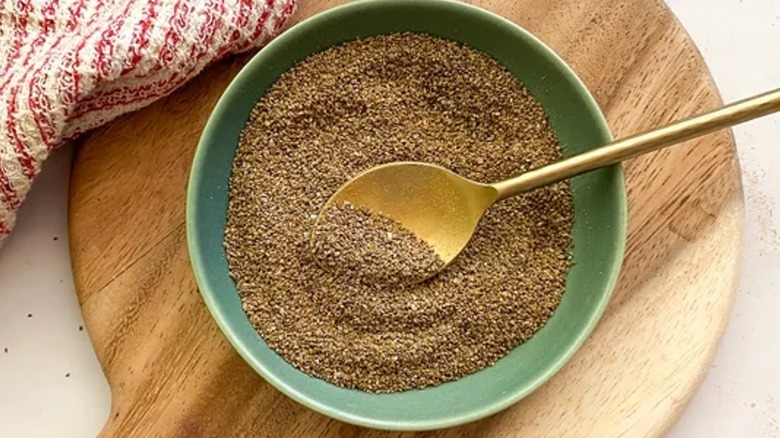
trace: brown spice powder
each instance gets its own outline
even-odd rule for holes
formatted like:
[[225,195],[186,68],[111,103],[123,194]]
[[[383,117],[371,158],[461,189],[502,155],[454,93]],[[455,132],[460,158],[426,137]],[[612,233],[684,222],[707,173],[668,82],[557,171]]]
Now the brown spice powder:
[[560,149],[541,106],[501,65],[488,56],[463,45],[421,34],[404,33],[368,38],[332,48],[312,56],[283,75],[256,105],[242,134],[234,160],[225,243],[230,269],[249,319],[271,348],[299,370],[341,386],[377,392],[389,392],[435,385],[470,374],[495,362],[542,327],[560,302],[569,266],[573,205],[568,183],[561,183],[501,202],[488,211],[467,249],[442,274],[415,286],[378,289],[337,278],[315,264],[308,237],[320,208],[341,185],[357,173],[382,163],[405,160],[436,163],[476,181],[493,182],[561,158]]
[[331,272],[348,281],[356,281],[375,288],[403,285],[425,279],[443,268],[445,263],[435,252],[433,247],[418,237],[400,223],[380,214],[356,207],[348,202],[329,207],[322,212],[311,242],[313,255],[322,266]]

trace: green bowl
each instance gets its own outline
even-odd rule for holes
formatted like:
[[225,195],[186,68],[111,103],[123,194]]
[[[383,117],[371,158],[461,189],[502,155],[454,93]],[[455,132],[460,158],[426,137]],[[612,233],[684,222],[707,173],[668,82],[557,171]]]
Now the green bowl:
[[282,73],[311,54],[356,38],[405,31],[423,32],[464,43],[493,56],[524,84],[545,108],[567,156],[606,143],[612,138],[605,120],[592,96],[572,70],[550,49],[524,29],[492,13],[462,3],[439,0],[372,0],[352,3],[326,11],[291,28],[261,50],[234,79],[212,113],[195,154],[188,190],[187,209],[187,237],[192,265],[203,298],[225,336],[253,369],[280,391],[309,408],[336,419],[368,427],[397,430],[424,430],[452,426],[480,419],[512,405],[548,380],[575,352],[595,326],[606,305],[618,277],[624,248],[626,220],[626,198],[621,166],[610,167],[572,179],[575,214],[573,234],[574,267],[570,270],[562,303],[546,325],[530,340],[514,349],[493,366],[453,382],[434,387],[391,394],[377,394],[341,388],[298,371],[269,348],[244,315],[234,283],[229,276],[226,255],[222,245],[228,199],[228,183],[237,140],[253,106]]

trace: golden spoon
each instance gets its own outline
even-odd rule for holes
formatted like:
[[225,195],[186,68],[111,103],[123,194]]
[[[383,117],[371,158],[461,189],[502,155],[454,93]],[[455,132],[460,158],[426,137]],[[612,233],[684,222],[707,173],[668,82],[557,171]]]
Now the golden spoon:
[[[431,246],[444,263],[442,268],[452,262],[468,243],[485,211],[494,203],[513,196],[672,145],[724,128],[757,118],[780,110],[780,88],[724,107],[647,132],[620,140],[524,173],[516,177],[491,184],[474,182],[440,166],[418,162],[395,162],[377,166],[358,175],[342,186],[323,207],[320,215],[332,206],[344,203],[350,203],[395,220]],[[319,222],[318,217],[313,235]]]

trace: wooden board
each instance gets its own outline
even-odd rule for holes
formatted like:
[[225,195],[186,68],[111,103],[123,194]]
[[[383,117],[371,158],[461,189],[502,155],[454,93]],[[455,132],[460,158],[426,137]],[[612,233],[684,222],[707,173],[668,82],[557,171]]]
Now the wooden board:
[[[132,437],[343,436],[390,436],[336,422],[296,404],[266,384],[235,353],[212,321],[199,295],[188,262],[184,228],[185,190],[192,155],[203,125],[221,92],[246,60],[246,56],[215,64],[184,88],[152,106],[114,122],[87,137],[76,154],[71,185],[70,240],[76,287],[89,334],[112,389],[112,409],[102,436]],[[735,294],[742,239],[742,189],[731,135],[723,132],[626,163],[629,203],[628,249],[620,283],[601,323],[572,361],[546,385],[505,412],[463,427],[427,433],[429,437],[656,436],[667,430],[681,413],[706,372],[723,333]],[[563,56],[588,85],[605,112],[617,137],[718,106],[719,95],[693,43],[669,11],[658,0],[486,0],[476,2],[517,22],[539,36]],[[296,21],[341,1],[302,0]]]

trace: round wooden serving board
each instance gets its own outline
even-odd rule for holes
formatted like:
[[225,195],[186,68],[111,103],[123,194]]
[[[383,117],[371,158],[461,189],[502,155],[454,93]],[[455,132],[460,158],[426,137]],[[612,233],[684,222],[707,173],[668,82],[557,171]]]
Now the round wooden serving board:
[[[185,237],[185,190],[194,149],[209,113],[227,84],[248,58],[244,56],[217,63],[175,94],[90,134],[82,143],[74,162],[70,203],[70,243],[77,290],[87,328],[112,390],[112,409],[102,436],[130,437],[347,436],[374,437],[386,434],[340,423],[309,410],[283,396],[254,373],[233,350],[210,317],[199,294],[188,261]],[[658,436],[668,429],[682,412],[707,370],[726,325],[736,288],[742,241],[742,191],[731,133],[722,132],[625,163],[629,208],[627,251],[621,278],[604,317],[587,343],[551,381],[512,408],[481,421],[457,428],[427,433],[431,437],[568,437]],[[556,50],[586,82],[604,111],[616,136],[623,136],[718,106],[720,97],[694,44],[666,7],[659,0],[486,0],[475,2],[524,26]],[[342,1],[302,0],[296,21]]]

